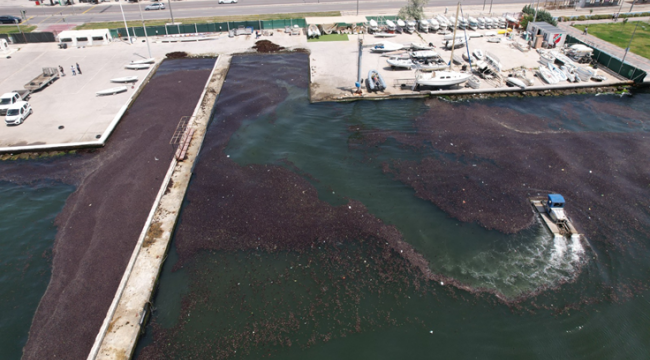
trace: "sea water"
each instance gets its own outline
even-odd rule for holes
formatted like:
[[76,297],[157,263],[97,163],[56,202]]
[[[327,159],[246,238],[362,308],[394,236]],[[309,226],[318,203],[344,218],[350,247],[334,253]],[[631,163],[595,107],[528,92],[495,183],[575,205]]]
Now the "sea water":
[[[419,160],[422,155],[389,140],[376,149],[356,149],[349,144],[355,138],[349,126],[362,125],[366,128],[397,130],[406,134],[415,131],[410,121],[428,109],[422,100],[309,104],[307,90],[292,86],[290,82],[279,79],[289,96],[265,115],[245,120],[224,151],[239,165],[268,164],[290,168],[305,174],[321,199],[336,207],[352,199],[362,202],[374,216],[397,228],[409,244],[425,257],[432,272],[452,278],[467,286],[460,290],[443,283],[427,285],[425,291],[411,283],[379,281],[381,274],[369,269],[362,278],[343,285],[354,273],[341,273],[328,261],[327,249],[318,247],[307,253],[223,252],[205,251],[173,271],[177,256],[173,247],[164,268],[154,306],[153,324],[139,345],[138,354],[148,345],[164,347],[169,358],[206,357],[221,358],[342,359],[449,358],[518,359],[579,358],[602,359],[644,359],[650,357],[650,307],[647,288],[650,268],[647,238],[638,238],[638,251],[633,259],[625,258],[629,253],[599,249],[580,236],[554,237],[538,218],[531,227],[512,236],[454,220],[432,204],[415,196],[413,190],[382,172],[381,163],[393,159]],[[595,109],[592,96],[575,96],[562,98],[485,100],[482,105],[508,108],[549,119],[549,128],[579,131],[647,132],[647,119],[602,113]],[[641,93],[634,98],[599,97],[598,104],[643,113],[649,111],[650,96]],[[377,259],[361,250],[364,245],[340,243],[334,253],[355,254],[351,262],[373,263]],[[526,296],[521,308],[506,306],[506,302]],[[610,290],[621,286],[631,289],[628,294]],[[487,290],[487,295],[474,295],[468,289]],[[257,60],[235,60],[253,66]],[[471,102],[456,105],[472,107]],[[264,64],[274,61],[265,57]]]
[[29,330],[34,313],[50,279],[51,271],[51,253],[56,233],[54,219],[61,210],[67,198],[74,190],[74,186],[45,181],[31,185],[21,185],[0,181],[0,254],[0,355],[4,359],[21,359],[22,349],[27,340]]

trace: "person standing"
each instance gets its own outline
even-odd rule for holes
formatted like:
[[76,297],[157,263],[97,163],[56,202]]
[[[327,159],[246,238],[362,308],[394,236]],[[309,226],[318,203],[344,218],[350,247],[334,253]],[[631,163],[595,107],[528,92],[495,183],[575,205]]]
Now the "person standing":
[[586,25],[583,32],[583,35],[588,35],[588,28]]
[[75,67],[71,65],[71,69],[73,76],[76,76],[76,72],[74,68]]
[[77,71],[81,76],[82,72],[78,63],[76,63],[76,67]]
[[60,72],[62,77],[65,76],[64,69],[63,70],[62,66],[59,65],[58,68],[59,66],[59,70]]

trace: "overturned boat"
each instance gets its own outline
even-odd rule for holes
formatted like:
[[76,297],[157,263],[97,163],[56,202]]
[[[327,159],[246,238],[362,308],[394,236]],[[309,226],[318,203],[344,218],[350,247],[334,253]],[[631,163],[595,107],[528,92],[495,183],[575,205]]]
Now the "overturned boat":
[[151,64],[155,63],[155,59],[153,58],[147,58],[149,59],[145,59],[139,60],[131,61],[131,64]]
[[111,79],[110,81],[114,83],[124,83],[135,82],[138,80],[138,76],[125,76],[127,77],[122,77]]
[[134,70],[140,70],[147,69],[151,66],[148,64],[128,64],[124,66],[126,67],[124,68]]
[[127,87],[125,86],[119,86],[121,87],[116,87],[103,90],[96,92],[96,94],[97,96],[114,95],[118,93],[119,93],[127,91]]

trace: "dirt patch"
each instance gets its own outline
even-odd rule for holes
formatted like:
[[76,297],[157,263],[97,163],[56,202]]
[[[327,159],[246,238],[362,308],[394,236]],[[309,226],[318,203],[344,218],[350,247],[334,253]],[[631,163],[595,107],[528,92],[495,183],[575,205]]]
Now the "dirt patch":
[[143,248],[149,247],[151,245],[158,239],[162,236],[163,232],[163,231],[159,222],[152,222],[145,238],[142,244]]

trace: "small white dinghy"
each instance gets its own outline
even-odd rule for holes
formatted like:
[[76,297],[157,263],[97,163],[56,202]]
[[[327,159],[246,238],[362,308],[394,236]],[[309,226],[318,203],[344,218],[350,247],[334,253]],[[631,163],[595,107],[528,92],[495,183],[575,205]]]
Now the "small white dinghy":
[[151,64],[155,63],[155,59],[153,58],[147,58],[149,59],[145,59],[139,60],[131,61],[131,64]]
[[506,80],[507,83],[513,86],[519,87],[523,89],[527,88],[526,87],[525,83],[521,80],[515,77],[510,77],[506,78]]
[[396,35],[395,33],[379,32],[372,34],[376,37],[385,38],[395,37]]
[[138,76],[127,76],[125,77],[115,78],[110,80],[111,82],[116,83],[124,83],[135,82],[138,80]]
[[151,66],[148,64],[129,64],[125,65],[125,67],[126,69],[137,70],[147,69]]
[[121,87],[116,87],[103,90],[96,92],[96,95],[99,96],[112,95],[123,92],[127,91],[127,87],[125,86],[119,86]]
[[482,60],[484,58],[484,54],[482,50],[480,49],[475,49],[473,52],[474,57],[479,60]]

